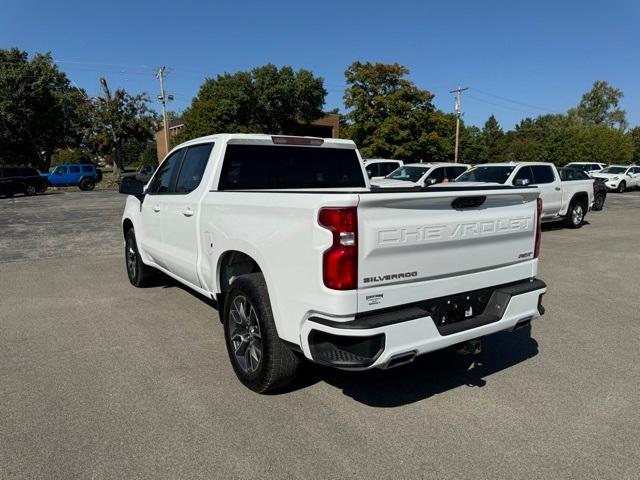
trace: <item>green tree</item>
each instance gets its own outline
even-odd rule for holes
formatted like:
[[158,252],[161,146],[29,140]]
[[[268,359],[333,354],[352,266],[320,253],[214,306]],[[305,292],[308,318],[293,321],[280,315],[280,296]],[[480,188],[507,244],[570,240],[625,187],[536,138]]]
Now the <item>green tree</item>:
[[90,156],[85,150],[77,149],[62,149],[58,150],[52,155],[51,162],[53,164],[85,163],[90,161]]
[[[131,95],[123,89],[118,89],[112,94],[105,79],[101,77],[100,81],[103,91],[103,96],[93,99],[90,110],[91,122],[91,127],[88,132],[88,138],[96,152],[102,155],[110,155],[113,161],[114,169],[117,174],[124,169],[126,146],[136,142],[145,142],[151,140],[155,134],[157,123],[157,116],[148,107],[149,100],[146,94]],[[139,149],[132,158],[137,159],[143,149]]]
[[633,127],[627,134],[629,139],[634,146],[634,150],[632,160],[636,165],[640,165],[640,127]]
[[296,72],[288,65],[278,69],[275,65],[269,64],[249,71],[242,71],[232,74],[226,73],[205,81],[191,105],[182,115],[186,127],[178,135],[177,141],[200,136],[223,132],[242,132],[284,134],[297,134],[300,130],[299,122],[310,122],[321,117],[326,93],[323,79],[315,76],[309,71],[301,69]]
[[592,125],[603,125],[611,127],[617,127],[623,130],[627,127],[626,112],[619,107],[620,101],[624,95],[622,91],[610,85],[605,81],[595,81],[591,90],[583,95],[578,106],[570,111],[570,115],[575,115],[586,123]]
[[52,155],[57,149],[76,146],[80,143],[86,119],[82,114],[87,111],[82,107],[86,100],[86,94],[72,85],[66,76],[54,63],[50,54],[36,54],[30,59],[26,52],[14,48],[8,50],[0,49],[0,163],[9,164],[27,164],[35,166],[45,171],[49,169]]
[[478,163],[499,162],[504,160],[505,147],[504,140],[505,134],[494,115],[492,114],[486,121],[480,134],[480,149]]
[[355,62],[345,70],[346,81],[348,85],[344,97],[345,106],[348,110],[344,135],[354,140],[364,157],[386,157],[414,161],[430,160],[435,157],[441,158],[446,150],[454,151],[449,146],[448,135],[443,136],[442,127],[450,120],[441,112],[436,115],[432,102],[433,96],[429,91],[420,89],[404,77],[410,73],[407,68],[398,64],[365,63]]

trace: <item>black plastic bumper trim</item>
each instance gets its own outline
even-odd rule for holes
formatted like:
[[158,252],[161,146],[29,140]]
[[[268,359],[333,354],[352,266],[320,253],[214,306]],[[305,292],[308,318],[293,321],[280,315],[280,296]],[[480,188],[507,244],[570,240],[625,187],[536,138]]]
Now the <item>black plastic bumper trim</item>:
[[[319,317],[310,317],[309,320],[330,327],[349,330],[354,329],[372,329],[422,318],[430,315],[429,305],[453,296],[466,295],[472,295],[479,290],[456,294],[375,311],[356,314],[354,320],[343,322],[339,322]],[[436,325],[441,335],[448,335],[477,327],[500,320],[506,310],[511,297],[546,288],[545,282],[539,279],[533,278],[527,280],[491,287],[483,290],[493,290],[491,297],[483,313],[469,319],[441,326]]]

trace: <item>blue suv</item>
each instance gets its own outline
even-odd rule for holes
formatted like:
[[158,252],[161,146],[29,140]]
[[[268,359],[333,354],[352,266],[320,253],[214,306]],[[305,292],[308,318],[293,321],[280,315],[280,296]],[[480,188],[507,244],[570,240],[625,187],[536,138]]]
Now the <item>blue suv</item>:
[[86,191],[93,190],[96,184],[102,180],[102,172],[92,164],[62,164],[54,167],[50,174],[41,174],[47,178],[49,185],[58,187],[65,186],[78,186],[81,190]]

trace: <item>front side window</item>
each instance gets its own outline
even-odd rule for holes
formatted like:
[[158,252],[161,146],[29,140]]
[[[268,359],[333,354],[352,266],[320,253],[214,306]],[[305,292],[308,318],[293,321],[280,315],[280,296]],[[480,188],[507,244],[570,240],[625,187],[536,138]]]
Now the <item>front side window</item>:
[[388,162],[380,164],[379,163],[380,169],[380,176],[385,176],[389,174],[395,170],[399,167],[399,164],[395,162]]
[[380,176],[379,171],[380,171],[379,166],[379,164],[375,163],[374,164],[370,164],[365,167],[368,177],[371,178]]
[[59,166],[54,169],[53,174],[61,175],[62,174],[66,174],[67,172],[67,167],[63,166]]
[[446,170],[446,175],[449,180],[453,180],[455,179],[467,170],[467,167],[463,167],[462,166],[458,167],[447,167]]
[[529,185],[534,183],[534,177],[532,173],[531,168],[528,166],[523,166],[516,174],[514,178],[514,185],[517,180],[527,180]]
[[152,194],[161,194],[170,193],[173,178],[180,161],[184,152],[184,148],[171,154],[160,166],[156,172],[147,189],[147,193]]
[[429,180],[430,179],[435,179],[436,183],[440,183],[444,181],[445,177],[445,169],[444,167],[440,167],[435,169],[428,175]]
[[535,165],[531,167],[535,183],[536,184],[545,184],[554,182],[555,178],[552,167],[545,165]]
[[188,193],[194,190],[199,186],[213,146],[213,143],[194,146],[188,148],[181,166],[176,185],[176,193]]

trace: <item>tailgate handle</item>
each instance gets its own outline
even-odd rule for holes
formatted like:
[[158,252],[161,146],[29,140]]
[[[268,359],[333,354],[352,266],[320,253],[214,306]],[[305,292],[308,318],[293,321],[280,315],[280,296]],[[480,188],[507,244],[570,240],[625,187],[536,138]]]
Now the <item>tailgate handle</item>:
[[465,197],[459,197],[452,201],[452,207],[455,209],[476,208],[482,205],[486,201],[486,196],[469,196]]

